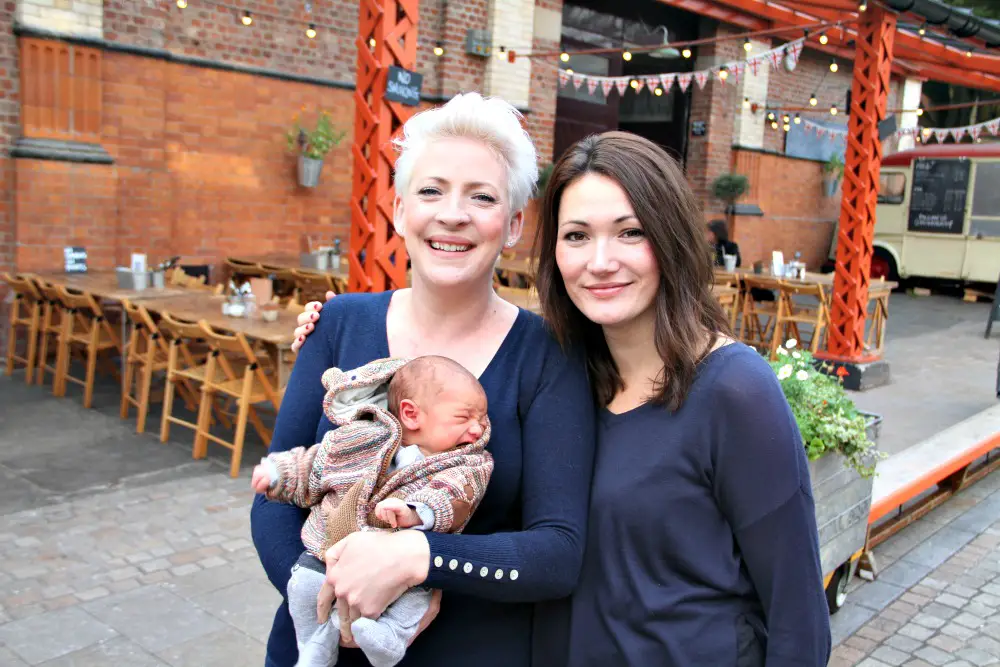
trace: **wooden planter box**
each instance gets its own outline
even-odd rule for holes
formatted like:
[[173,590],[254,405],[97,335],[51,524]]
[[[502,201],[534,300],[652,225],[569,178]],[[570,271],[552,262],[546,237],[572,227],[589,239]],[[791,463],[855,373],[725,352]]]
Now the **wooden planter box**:
[[[829,453],[809,463],[819,537],[822,570],[827,576],[846,564],[850,566],[853,557],[865,546],[871,504],[873,479],[861,477],[859,473],[846,465],[844,457],[838,453]],[[866,413],[868,437],[877,443],[882,417]]]

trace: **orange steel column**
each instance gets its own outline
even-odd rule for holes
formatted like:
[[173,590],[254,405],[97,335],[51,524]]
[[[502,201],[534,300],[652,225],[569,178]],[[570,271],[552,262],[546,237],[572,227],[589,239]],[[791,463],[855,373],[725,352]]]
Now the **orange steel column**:
[[893,44],[896,28],[895,16],[872,3],[861,16],[856,47],[847,142],[830,324],[825,359],[851,364],[868,363],[878,360],[877,356],[865,355],[864,340],[872,251],[882,149],[877,126],[885,117],[890,84]]
[[407,257],[401,238],[395,234],[393,226],[393,206],[394,190],[391,179],[395,155],[390,141],[416,108],[383,99],[388,71],[392,65],[413,71],[416,60],[418,11],[419,0],[360,0],[359,33],[356,44],[358,55],[356,80],[353,155],[353,178],[351,200],[351,226],[349,250],[349,291],[376,292],[406,286]]

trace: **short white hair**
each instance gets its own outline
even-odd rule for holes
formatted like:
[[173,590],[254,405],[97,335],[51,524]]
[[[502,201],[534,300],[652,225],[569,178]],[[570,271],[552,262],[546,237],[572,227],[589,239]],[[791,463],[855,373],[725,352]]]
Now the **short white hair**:
[[533,143],[521,123],[523,116],[510,103],[495,97],[485,98],[474,92],[457,95],[444,105],[418,113],[404,123],[402,135],[393,142],[399,152],[395,165],[395,185],[398,195],[406,192],[416,162],[425,147],[435,140],[446,138],[464,138],[482,142],[497,156],[507,171],[507,191],[511,213],[523,209],[534,192],[538,177],[537,154]]

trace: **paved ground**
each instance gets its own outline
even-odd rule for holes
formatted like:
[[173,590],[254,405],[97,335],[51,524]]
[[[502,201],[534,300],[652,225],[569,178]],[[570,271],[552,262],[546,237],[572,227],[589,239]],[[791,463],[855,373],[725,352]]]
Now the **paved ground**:
[[891,385],[853,394],[857,407],[885,416],[879,442],[880,448],[887,453],[895,453],[977,413],[996,404],[996,379],[998,356],[1000,352],[1000,329],[995,325],[991,341],[983,338],[989,307],[988,303],[970,303],[948,296],[913,297],[902,292],[891,296],[885,358],[890,363]]
[[[83,410],[75,387],[66,399],[53,399],[46,388],[26,387],[19,376],[0,379],[0,666],[86,667],[90,665],[171,666],[259,665],[277,596],[266,580],[248,536],[249,493],[247,472],[264,448],[250,435],[241,479],[230,480],[225,457],[213,446],[209,461],[192,461],[190,433],[178,429],[168,444],[158,442],[158,412],[151,415],[147,434],[135,435],[133,422],[118,419],[118,391],[114,383],[103,382],[92,410]],[[1000,473],[994,473],[878,548],[881,574],[874,584],[854,580],[849,603],[832,619],[837,648],[831,665],[1000,665]],[[917,319],[916,301],[900,294],[891,305],[896,330],[889,352],[897,387],[857,395],[859,404],[887,416],[882,438],[892,446],[922,438],[997,401],[991,393],[996,363],[996,339],[990,343],[989,374],[978,369],[987,353],[981,336],[986,314],[978,306],[929,298],[931,319]],[[917,359],[900,355],[896,348],[911,345]],[[927,388],[913,385],[928,365]]]

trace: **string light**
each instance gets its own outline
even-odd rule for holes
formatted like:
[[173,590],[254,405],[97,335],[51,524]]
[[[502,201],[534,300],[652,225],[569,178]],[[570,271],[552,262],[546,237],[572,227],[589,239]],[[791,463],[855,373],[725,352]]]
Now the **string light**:
[[778,128],[778,124],[776,121],[772,121],[771,124],[772,129],[776,129],[775,130]]
[[745,38],[744,42],[743,47],[746,52],[750,52],[752,49],[752,44],[749,38]]
[[790,121],[791,120],[789,115],[788,114],[784,114],[783,117],[783,123],[787,125]]
[[965,55],[967,58],[971,58],[972,56],[972,52],[971,50],[967,50],[965,54]]
[[787,122],[783,125],[783,129],[786,133],[790,131],[790,126]]
[[253,21],[251,14],[248,10],[245,10],[241,20],[244,26],[250,26]]
[[831,106],[830,110],[830,114],[834,116],[838,115],[838,108],[835,106]]
[[682,53],[682,57],[686,59],[690,59],[692,55],[692,51],[688,48],[684,48],[681,53]]
[[654,90],[654,95],[658,96],[662,96],[663,92],[662,88],[658,87],[657,86]]
[[829,39],[827,35],[825,34],[821,34],[819,38],[819,41],[821,45],[825,45],[828,43]]
[[632,79],[630,83],[631,88],[635,89],[637,90],[639,86],[639,82],[637,81],[638,80]]
[[181,9],[185,9],[188,5],[188,4],[187,0],[177,0],[176,3],[177,7]]
[[801,124],[802,120],[799,114],[797,113],[796,112],[794,119],[794,124],[798,125]]
[[922,24],[918,30],[918,33],[921,37],[925,35],[927,30],[926,26],[926,22]]
[[863,12],[867,11],[868,6],[867,5],[867,0],[861,0],[861,1],[858,6],[858,11],[863,13]]
[[751,105],[750,101],[748,97],[745,97],[743,101],[743,108],[748,109],[749,109]]
[[376,42],[375,38],[370,38],[369,41],[369,45],[372,49],[373,48],[376,46]]
[[830,72],[835,73],[839,70],[839,66],[835,60],[832,60],[830,66],[829,65]]
[[767,119],[770,121],[774,122],[775,120],[775,114],[772,112],[768,112]]
[[443,56],[444,52],[443,44],[439,40],[436,44],[433,50],[435,56],[439,57]]
[[622,56],[623,58],[626,62],[631,61],[632,57],[632,56],[631,52],[627,50],[623,52]]
[[566,68],[565,71],[567,75],[572,75],[574,72],[575,71],[571,68]]
[[315,25],[310,23],[307,28],[305,32],[306,36],[310,39],[316,38],[317,33],[315,27]]
[[569,53],[563,52],[560,56],[560,60],[563,62],[568,62],[570,59]]
[[815,93],[810,97],[809,101],[809,105],[814,107],[818,105],[818,100],[816,95]]
[[916,111],[916,115],[919,117],[923,115],[925,113],[924,112],[923,108],[918,108]]
[[727,80],[729,74],[727,69],[723,67],[719,72],[718,76],[719,76],[720,80],[725,81]]

